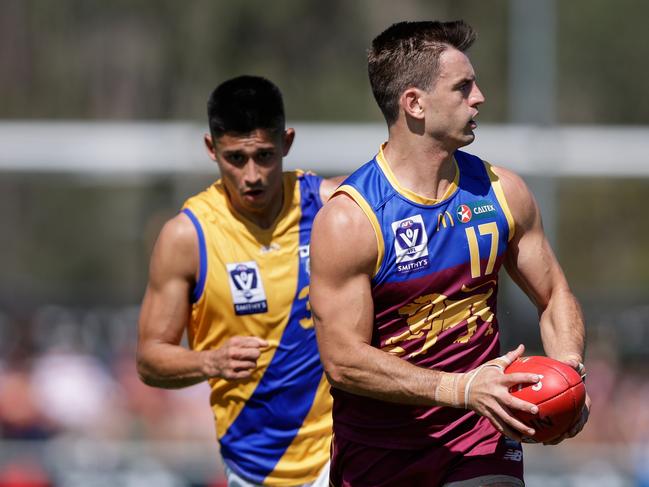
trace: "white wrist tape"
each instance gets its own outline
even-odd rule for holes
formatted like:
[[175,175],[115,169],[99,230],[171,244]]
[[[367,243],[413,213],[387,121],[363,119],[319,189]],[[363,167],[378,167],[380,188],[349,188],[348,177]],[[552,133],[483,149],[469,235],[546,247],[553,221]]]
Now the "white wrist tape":
[[496,367],[503,371],[511,363],[505,358],[499,357],[490,361],[467,373],[441,373],[439,382],[436,388],[434,397],[437,404],[441,405],[468,409],[470,399],[471,387],[475,379],[480,372],[487,367]]
[[457,373],[447,373],[441,372],[439,381],[435,391],[434,399],[437,404],[446,406],[459,407],[460,399],[458,396],[458,391],[460,388],[458,384],[465,374]]

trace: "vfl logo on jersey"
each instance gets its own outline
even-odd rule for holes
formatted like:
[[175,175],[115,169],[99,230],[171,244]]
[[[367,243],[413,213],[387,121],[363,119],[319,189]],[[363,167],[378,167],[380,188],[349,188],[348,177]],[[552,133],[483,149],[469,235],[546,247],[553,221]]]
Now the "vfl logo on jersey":
[[481,200],[470,203],[469,205],[463,204],[458,206],[456,210],[456,214],[460,222],[467,223],[473,219],[484,219],[490,216],[493,216],[497,214],[496,208],[492,201],[486,200]]
[[428,242],[428,238],[422,216],[420,214],[401,220],[393,222],[391,226],[395,237],[395,244],[394,242],[396,256],[397,272],[402,273],[410,272],[429,266],[428,250],[427,246]]
[[234,310],[237,315],[244,315],[260,313],[265,313],[268,309],[266,296],[260,276],[259,268],[255,261],[251,261],[240,263],[232,263],[226,264],[229,277],[229,282],[234,305]]

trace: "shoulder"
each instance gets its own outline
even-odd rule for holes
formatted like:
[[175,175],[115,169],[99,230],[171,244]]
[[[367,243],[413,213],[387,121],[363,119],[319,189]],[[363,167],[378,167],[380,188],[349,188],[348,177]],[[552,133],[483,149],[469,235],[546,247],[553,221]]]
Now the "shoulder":
[[333,267],[342,266],[352,270],[357,270],[371,275],[374,273],[378,250],[374,230],[367,216],[355,201],[344,193],[340,193],[331,198],[322,208],[315,219],[311,243],[312,251],[324,258]]
[[159,240],[162,240],[169,245],[176,247],[186,247],[193,246],[196,242],[197,238],[196,233],[195,226],[190,217],[186,213],[182,212],[166,222],[160,232]]
[[158,267],[177,273],[185,275],[193,276],[198,264],[198,236],[194,224],[186,213],[180,213],[167,221],[162,228],[155,244],[152,259],[152,263]]
[[362,224],[367,219],[359,205],[348,195],[343,192],[339,192],[324,205],[318,216],[320,220],[325,221],[331,224],[343,224],[344,226],[358,224]]
[[488,170],[492,172],[493,176],[500,184],[515,222],[518,227],[529,228],[536,220],[538,216],[538,206],[532,193],[523,179],[516,173],[508,169],[487,163]]

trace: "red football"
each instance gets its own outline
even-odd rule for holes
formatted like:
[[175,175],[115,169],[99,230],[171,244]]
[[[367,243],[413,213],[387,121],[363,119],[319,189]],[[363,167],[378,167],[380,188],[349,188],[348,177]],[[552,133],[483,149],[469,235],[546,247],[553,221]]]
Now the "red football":
[[566,364],[544,356],[531,356],[519,358],[505,369],[505,373],[515,373],[520,372],[537,374],[542,378],[537,384],[520,384],[510,389],[511,394],[523,400],[537,405],[539,409],[538,415],[534,415],[518,410],[513,411],[514,415],[525,424],[535,429],[536,432],[532,439],[539,442],[547,442],[559,437],[570,429],[579,417],[585,402],[585,386],[580,376],[573,368]]

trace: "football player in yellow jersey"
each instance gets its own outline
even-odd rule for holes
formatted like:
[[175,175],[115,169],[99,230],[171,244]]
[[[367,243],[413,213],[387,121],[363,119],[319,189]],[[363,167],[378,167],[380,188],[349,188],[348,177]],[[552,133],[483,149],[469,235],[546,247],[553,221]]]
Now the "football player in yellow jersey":
[[[181,388],[207,380],[211,387],[210,401],[215,417],[217,432],[229,486],[277,485],[327,485],[331,426],[331,400],[320,362],[308,300],[309,282],[309,241],[312,222],[322,203],[330,196],[342,178],[325,179],[302,171],[283,172],[282,161],[290,149],[296,132],[286,127],[282,96],[277,86],[262,77],[242,76],[224,82],[213,91],[208,102],[209,132],[203,139],[209,155],[217,164],[222,177],[206,190],[188,199],[180,213],[168,221],[161,231],[151,257],[149,280],[141,308],[137,362],[140,377],[149,385],[166,388]],[[187,329],[189,349],[180,343]]]

